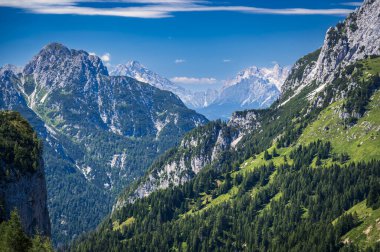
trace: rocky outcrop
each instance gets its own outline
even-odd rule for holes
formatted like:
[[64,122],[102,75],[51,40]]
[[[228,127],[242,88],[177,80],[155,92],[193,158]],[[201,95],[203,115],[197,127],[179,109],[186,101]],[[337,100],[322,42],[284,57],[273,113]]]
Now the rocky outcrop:
[[349,15],[344,22],[340,23],[336,26],[332,27],[328,30],[318,59],[314,68],[305,80],[309,82],[315,79],[320,83],[331,82],[334,77],[333,73],[338,67],[343,68],[351,63],[364,58],[367,56],[380,54],[380,1],[376,0],[366,0],[361,7]]
[[178,147],[170,151],[161,157],[152,166],[146,176],[129,188],[118,200],[114,206],[114,210],[120,208],[127,202],[132,202],[137,198],[148,197],[153,191],[183,184],[190,180],[204,168],[220,158],[221,154],[226,151],[236,149],[243,137],[261,126],[259,113],[255,111],[245,111],[241,112],[235,112],[228,123],[224,123],[220,121],[211,122],[204,126],[196,128],[187,134],[182,140]]
[[27,174],[18,178],[14,177],[7,179],[7,183],[2,181],[0,185],[1,197],[3,201],[6,218],[9,216],[12,210],[16,209],[20,217],[24,229],[27,234],[32,235],[39,233],[50,237],[50,220],[47,207],[47,193],[43,166],[38,171],[32,174]]
[[214,103],[218,104],[225,103],[236,103],[242,108],[262,108],[269,107],[278,97],[280,93],[280,89],[285,80],[288,75],[289,70],[286,68],[282,68],[277,64],[272,68],[259,68],[254,66],[246,69],[238,73],[236,77],[226,82],[222,89],[219,96]]
[[25,232],[29,235],[40,233],[50,237],[50,221],[47,206],[47,194],[43,162],[40,144],[28,123],[17,113],[13,112],[0,112],[0,136],[2,153],[0,155],[0,202],[2,206],[1,219],[5,220],[9,218],[10,212],[16,209],[20,217]]
[[[133,201],[134,198],[139,198],[147,196],[154,191],[172,186],[179,185],[184,183],[192,178],[207,165],[208,165],[224,150],[228,149],[231,142],[237,134],[230,131],[226,124],[219,121],[220,122],[212,122],[206,125],[193,130],[185,136],[177,148],[167,153],[156,162],[152,166],[147,174],[135,187],[128,197],[127,201]],[[126,199],[122,196],[116,206],[117,207],[123,205]]]
[[301,92],[302,89],[313,84],[316,90],[314,94],[324,89],[335,77],[336,70],[342,69],[347,66],[358,60],[363,59],[371,55],[380,55],[380,1],[374,0],[366,0],[361,7],[347,17],[344,22],[339,23],[337,26],[329,28],[325,37],[324,43],[320,50],[306,56],[297,62],[293,67],[290,74],[283,87],[281,98],[283,103],[288,101],[292,97]]

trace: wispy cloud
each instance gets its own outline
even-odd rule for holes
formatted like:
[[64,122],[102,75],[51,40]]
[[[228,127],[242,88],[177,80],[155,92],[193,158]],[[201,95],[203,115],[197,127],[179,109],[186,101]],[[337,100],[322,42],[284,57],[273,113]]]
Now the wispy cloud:
[[181,64],[186,62],[186,60],[184,59],[177,59],[173,62],[176,64]]
[[349,6],[358,7],[362,5],[362,2],[345,2],[343,3],[340,4],[344,6]]
[[173,82],[179,84],[193,85],[206,84],[215,84],[218,82],[217,79],[213,78],[204,78],[186,77],[174,77],[170,79]]
[[[114,16],[124,17],[147,18],[163,18],[172,17],[175,13],[182,12],[213,12],[217,11],[232,12],[236,12],[256,14],[291,15],[346,15],[353,10],[339,8],[328,9],[285,8],[281,9],[265,8],[258,8],[250,6],[222,5],[211,5],[209,1],[199,0],[108,0],[104,1],[98,0],[19,0],[0,0],[0,6],[18,8],[26,10],[34,13],[47,14],[60,14],[91,15]],[[80,4],[83,3],[94,3],[101,2],[118,3],[118,7],[109,8],[97,7],[87,7]],[[120,7],[120,4],[123,4],[127,7]]]
[[223,63],[227,63],[231,62],[231,59],[223,59],[222,63],[223,61]]

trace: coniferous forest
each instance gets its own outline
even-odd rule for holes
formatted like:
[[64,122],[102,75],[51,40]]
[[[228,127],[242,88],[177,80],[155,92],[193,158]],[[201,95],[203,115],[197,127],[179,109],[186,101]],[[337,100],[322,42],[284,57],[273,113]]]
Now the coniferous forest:
[[[116,252],[120,251],[143,252],[238,252],[380,252],[380,0],[346,1],[288,1],[136,0],[104,0],[0,1],[0,131],[0,252]],[[71,49],[57,40],[83,48]]]

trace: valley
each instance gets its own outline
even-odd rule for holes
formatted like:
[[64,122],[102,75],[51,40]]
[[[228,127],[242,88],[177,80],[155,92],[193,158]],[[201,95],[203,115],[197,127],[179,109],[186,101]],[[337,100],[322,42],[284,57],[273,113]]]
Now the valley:
[[[62,43],[50,41],[21,67],[5,63],[0,70],[0,251],[285,251],[380,251],[380,0],[335,3],[341,7],[323,9],[249,7],[244,3],[227,6],[207,1],[182,1],[58,2],[53,4],[32,2],[22,7],[7,3],[0,3],[0,11],[24,10],[26,15],[41,15],[46,18],[84,19],[75,25],[90,38],[93,31],[115,35],[111,50],[118,50],[119,55],[107,53],[99,54],[99,44],[105,37],[90,41],[89,50],[72,49]],[[268,57],[291,58],[296,46],[306,45],[304,39],[294,46],[291,29],[295,29],[303,36],[311,36],[315,28],[300,19],[322,22],[321,16],[336,24],[327,29],[318,47],[315,40],[291,67],[284,67]],[[268,48],[265,44],[276,45],[276,41],[265,40],[255,54],[243,49],[256,27],[254,22],[247,27],[243,21],[252,15],[263,17],[272,16],[273,25],[255,36],[286,36],[283,53],[276,47]],[[207,21],[212,15],[232,18],[230,24],[210,30],[201,29],[214,23],[183,24],[183,33],[173,29],[167,20],[180,20],[196,13]],[[161,75],[135,60],[126,61],[125,47],[129,58],[139,58],[166,74]],[[201,30],[202,46],[196,44],[192,34],[197,28]],[[81,45],[88,39],[84,36],[74,42],[68,37],[69,45]],[[246,62],[265,62],[272,66],[258,67]],[[281,26],[278,19],[292,23],[291,28]],[[63,23],[72,37],[72,23]],[[119,29],[130,30],[128,36],[123,38]],[[230,27],[243,27],[225,36]],[[205,56],[219,51],[217,60]],[[239,44],[222,44],[240,38]],[[197,85],[210,85],[207,89],[198,90]],[[138,25],[148,25],[151,29],[137,29]],[[194,43],[196,54],[188,54]],[[116,25],[123,20],[131,26]],[[193,61],[198,54],[202,54],[201,60]],[[96,30],[92,20],[99,20]],[[211,16],[201,16],[204,11]],[[157,64],[156,57],[163,61]]]

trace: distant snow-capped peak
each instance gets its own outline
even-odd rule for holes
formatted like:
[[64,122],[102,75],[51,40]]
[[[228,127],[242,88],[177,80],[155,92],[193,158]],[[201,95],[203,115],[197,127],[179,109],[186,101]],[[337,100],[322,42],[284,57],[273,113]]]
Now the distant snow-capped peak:
[[9,64],[7,64],[1,67],[0,68],[0,74],[1,74],[6,71],[10,71],[14,73],[14,74],[18,74],[21,73],[23,68],[21,67]]
[[[137,61],[131,61],[126,64],[119,64],[110,71],[110,75],[117,76],[127,76],[149,84],[160,89],[170,91],[177,95],[185,105],[202,113],[204,113],[211,118],[219,118],[221,113],[228,108],[231,113],[236,110],[242,109],[259,108],[264,108],[270,106],[275,99],[279,96],[281,87],[289,73],[289,69],[276,64],[271,68],[261,68],[254,66],[248,68],[240,72],[233,78],[225,82],[225,85],[220,89],[210,89],[206,91],[195,91],[189,90],[176,84],[154,72],[148,69]],[[210,107],[210,113],[207,112]]]
[[129,62],[126,64],[121,64],[112,69],[109,75],[118,76],[127,76],[135,79],[139,81],[147,83],[160,89],[170,91],[177,95],[188,107],[195,108],[207,106],[214,98],[216,96],[215,91],[193,92],[175,84],[168,79],[150,70],[138,62],[134,60]]
[[161,89],[167,89],[167,86],[174,87],[173,83],[169,80],[148,69],[137,61],[133,60],[134,61],[130,61],[126,64],[120,64],[115,67],[110,71],[110,75],[115,76],[127,76],[135,79],[142,82],[148,83],[151,85]]
[[281,67],[280,65],[276,64],[271,68],[260,68],[256,66],[252,66],[243,70],[243,71],[239,72],[236,77],[225,82],[224,89],[231,86],[236,85],[242,82],[250,79],[254,80],[255,79],[260,79],[271,84],[274,84],[280,92],[282,85],[287,77],[289,73],[289,68],[285,67]]

